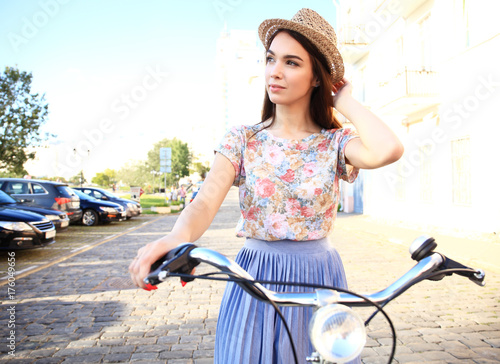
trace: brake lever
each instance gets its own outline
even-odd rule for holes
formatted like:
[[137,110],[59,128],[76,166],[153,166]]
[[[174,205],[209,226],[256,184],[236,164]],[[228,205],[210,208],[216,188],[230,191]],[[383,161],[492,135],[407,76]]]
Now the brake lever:
[[454,273],[463,276],[467,278],[481,287],[486,286],[484,281],[485,277],[485,272],[480,269],[473,269],[442,255],[444,260],[441,266],[445,269],[459,269],[470,270],[468,271],[458,272]]
[[[152,264],[150,273],[148,275],[144,280],[144,282],[150,289],[160,283],[166,280],[170,275],[170,273],[178,273],[189,274],[200,262],[189,257],[189,252],[197,247],[197,246],[191,243],[186,243],[180,245],[172,250]],[[193,278],[184,278],[180,280],[184,284],[193,280]]]
[[[437,281],[442,279],[446,276],[450,276],[454,273],[468,278],[473,282],[481,286],[485,286],[485,272],[480,269],[473,269],[451,259],[440,253],[435,252],[440,255],[441,255],[443,262],[438,269],[430,275],[429,280]],[[419,261],[428,256],[434,253],[434,249],[438,246],[434,238],[426,235],[422,235],[413,241],[409,249],[412,259]],[[449,272],[444,272],[439,275],[439,270],[456,269],[463,271]]]

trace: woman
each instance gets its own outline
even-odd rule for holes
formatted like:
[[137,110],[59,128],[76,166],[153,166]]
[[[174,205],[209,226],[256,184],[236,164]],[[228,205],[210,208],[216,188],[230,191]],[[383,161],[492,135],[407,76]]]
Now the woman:
[[[291,20],[273,19],[264,21],[259,28],[259,35],[266,49],[266,92],[261,122],[253,126],[242,126],[229,131],[217,149],[213,165],[196,199],[183,211],[170,234],[140,249],[129,269],[136,285],[145,288],[143,280],[149,271],[151,264],[180,243],[196,241],[207,229],[232,185],[239,186],[242,215],[237,227],[237,235],[246,238],[245,244],[235,260],[258,279],[315,283],[346,287],[345,275],[340,257],[326,239],[333,227],[339,196],[338,183],[340,178],[353,182],[360,168],[378,168],[398,160],[404,151],[401,143],[386,125],[351,96],[352,86],[343,76],[344,71],[333,28],[313,10],[302,9]],[[271,307],[252,298],[234,284],[228,284],[222,301],[216,334],[215,363],[293,363],[292,352],[282,326]],[[312,310],[296,308],[284,308],[283,312],[291,328],[300,360],[304,359],[311,349],[307,334],[307,326]],[[357,133],[344,129],[334,116],[334,107],[356,126]],[[291,290],[291,288],[278,286],[274,290]]]

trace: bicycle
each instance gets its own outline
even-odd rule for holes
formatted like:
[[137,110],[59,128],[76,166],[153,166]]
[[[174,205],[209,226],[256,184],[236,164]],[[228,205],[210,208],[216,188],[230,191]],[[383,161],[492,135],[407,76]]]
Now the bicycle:
[[[152,265],[151,272],[144,280],[150,290],[170,277],[181,277],[183,284],[196,279],[228,280],[236,282],[249,294],[255,298],[273,305],[282,319],[291,341],[295,362],[299,363],[288,327],[277,306],[312,306],[316,308],[309,325],[309,335],[315,351],[306,360],[307,362],[324,364],[331,363],[344,363],[359,356],[366,342],[366,327],[379,311],[388,322],[392,333],[392,348],[388,363],[392,363],[396,346],[396,332],[390,319],[383,307],[414,285],[424,280],[440,280],[455,273],[468,278],[480,286],[485,286],[485,274],[483,270],[470,268],[435,251],[437,244],[433,238],[423,235],[414,240],[410,247],[410,257],[418,263],[385,289],[364,296],[348,290],[316,285],[268,281],[257,281],[236,263],[218,252],[189,243],[181,244]],[[265,288],[263,284],[297,285],[315,288],[314,292],[297,292],[279,293]],[[350,307],[374,306],[376,310],[365,322]],[[207,263],[220,271],[201,275],[190,274],[199,263]],[[218,274],[226,274],[229,278],[213,277]]]

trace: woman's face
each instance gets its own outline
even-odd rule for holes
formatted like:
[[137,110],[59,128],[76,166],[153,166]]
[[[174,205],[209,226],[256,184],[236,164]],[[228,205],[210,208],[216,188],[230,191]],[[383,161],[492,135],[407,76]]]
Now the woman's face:
[[313,72],[312,63],[309,55],[302,45],[286,32],[279,32],[273,40],[266,55],[266,69],[265,74],[266,86],[270,100],[274,103],[280,105],[292,105],[296,103],[303,103],[307,106],[310,101],[311,94],[313,89],[317,83],[317,79]]

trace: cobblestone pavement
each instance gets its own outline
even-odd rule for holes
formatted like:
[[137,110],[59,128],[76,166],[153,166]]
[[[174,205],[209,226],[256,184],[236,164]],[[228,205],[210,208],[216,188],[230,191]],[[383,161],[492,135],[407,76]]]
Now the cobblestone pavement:
[[[163,283],[158,290],[149,292],[132,288],[128,277],[127,266],[139,247],[169,231],[177,216],[166,216],[152,219],[140,228],[31,274],[15,279],[15,301],[7,300],[7,285],[0,286],[2,291],[0,363],[142,363],[197,364],[212,363],[217,312],[224,286],[223,282],[195,281],[183,288],[177,279]],[[454,276],[438,282],[426,281],[411,289],[387,306],[387,311],[394,322],[398,333],[395,363],[500,363],[500,335],[499,302],[500,272],[499,261],[486,255],[478,262],[487,265],[487,286],[480,288],[466,279]],[[383,225],[358,215],[339,215],[332,241],[343,257],[351,289],[362,293],[381,289],[405,272],[413,265],[407,250],[412,239],[420,235],[418,231]],[[242,245],[242,239],[234,239],[234,227],[238,215],[237,192],[232,190],[208,232],[197,242],[233,257]],[[391,340],[387,324],[377,317],[369,327],[368,343],[362,355],[364,363],[386,363]],[[453,251],[473,261],[477,246],[497,248],[496,242],[479,243],[471,240],[443,237],[443,241],[459,241],[460,247],[446,242],[443,253],[461,260]],[[14,335],[15,355],[9,355],[9,341]],[[209,271],[209,267],[199,267],[198,272]],[[14,329],[9,328],[9,320],[16,323]]]

